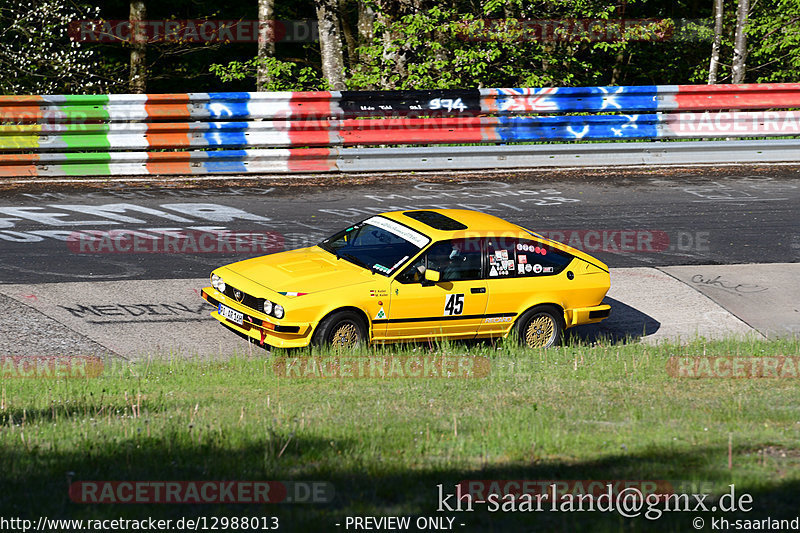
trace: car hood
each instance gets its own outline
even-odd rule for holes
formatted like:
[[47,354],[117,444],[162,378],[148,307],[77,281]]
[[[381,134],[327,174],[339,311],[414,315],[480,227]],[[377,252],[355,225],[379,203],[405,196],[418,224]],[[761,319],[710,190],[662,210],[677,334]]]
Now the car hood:
[[[375,274],[344,259],[337,260],[335,256],[315,246],[253,258],[228,265],[223,268],[275,292],[311,293],[374,280]],[[220,272],[224,279],[224,272]]]

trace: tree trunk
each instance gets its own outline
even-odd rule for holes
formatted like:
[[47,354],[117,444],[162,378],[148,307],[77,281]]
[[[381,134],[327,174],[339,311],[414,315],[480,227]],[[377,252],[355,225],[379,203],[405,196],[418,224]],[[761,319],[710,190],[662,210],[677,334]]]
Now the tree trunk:
[[622,78],[623,68],[625,61],[625,53],[624,49],[620,49],[615,56],[614,64],[613,64],[611,76],[609,84],[613,86],[619,85]]
[[402,4],[400,0],[381,0],[377,16],[378,23],[384,28],[381,35],[382,47],[382,59],[385,66],[383,70],[384,74],[381,83],[382,89],[392,89],[396,88],[395,78],[401,79],[405,77],[407,73],[406,67],[408,50],[402,46],[402,35],[393,27],[407,11],[410,6]]
[[131,0],[130,4],[129,21],[131,26],[130,41],[131,48],[130,59],[130,66],[129,89],[130,93],[142,93],[146,92],[147,77],[146,56],[146,52],[147,36],[141,23],[146,17],[146,8],[143,0]]
[[[374,26],[376,17],[375,12],[371,6],[362,1],[357,1],[357,33],[356,40],[357,46],[372,46],[374,43]],[[374,58],[368,53],[362,54],[356,50],[355,57],[356,69],[368,69]],[[376,84],[368,84],[361,89],[372,90],[378,89]]]
[[[625,58],[625,49],[628,44],[626,30],[624,24],[621,30],[621,48],[616,52],[609,84],[613,86],[618,85],[620,80],[622,77],[622,71]],[[623,0],[617,7],[618,19],[625,20],[626,0]]]
[[347,55],[346,60],[347,64],[350,69],[354,68],[358,62],[356,49],[358,45],[357,42],[357,36],[348,20],[349,15],[347,7],[348,0],[339,0],[340,9],[339,10],[340,15],[339,19],[341,24],[342,32],[346,46]]
[[267,58],[274,56],[275,50],[273,18],[274,8],[274,0],[258,0],[259,35],[258,40],[257,83],[256,82],[257,91],[266,91],[271,80],[266,63]]
[[323,75],[333,90],[344,90],[345,86],[343,53],[337,9],[337,0],[315,0],[315,4],[318,22]]
[[717,84],[717,77],[719,61],[723,24],[723,20],[724,0],[715,0],[714,5],[714,17],[715,21],[714,26],[714,38],[712,46],[712,53],[710,61],[709,70],[708,84]]
[[[363,2],[358,2],[358,41],[360,45],[371,45],[374,37],[374,32],[375,12],[370,6]],[[361,61],[360,56],[358,61]]]
[[541,68],[543,73],[546,73],[551,70],[552,65],[551,60],[552,60],[554,51],[556,47],[555,43],[544,38],[541,47],[542,45],[543,56],[542,54]]
[[393,41],[393,33],[390,27],[393,22],[392,18],[382,9],[378,12],[377,19],[379,24],[383,29],[381,35],[382,51],[381,56],[384,66],[380,83],[383,90],[395,89],[395,85],[392,74],[396,69],[399,59],[399,51]]
[[433,35],[433,40],[439,45],[434,51],[434,57],[436,61],[445,62],[449,59],[449,51],[448,47],[447,38],[443,32],[439,31],[435,31]]
[[732,83],[737,84],[744,82],[746,69],[747,49],[747,44],[746,27],[748,19],[749,9],[749,0],[738,0],[737,13],[736,31],[734,43],[734,50],[732,66]]

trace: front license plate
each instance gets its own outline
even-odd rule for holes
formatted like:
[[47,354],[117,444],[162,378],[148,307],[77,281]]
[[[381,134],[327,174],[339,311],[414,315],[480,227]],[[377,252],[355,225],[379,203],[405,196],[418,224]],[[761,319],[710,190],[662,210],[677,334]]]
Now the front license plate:
[[218,311],[219,315],[239,325],[243,325],[243,314],[237,311],[222,304],[219,304]]

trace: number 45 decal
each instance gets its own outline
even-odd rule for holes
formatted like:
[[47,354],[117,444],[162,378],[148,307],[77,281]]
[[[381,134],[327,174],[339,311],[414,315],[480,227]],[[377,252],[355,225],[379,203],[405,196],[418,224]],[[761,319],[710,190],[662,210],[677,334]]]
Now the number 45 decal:
[[446,300],[444,308],[444,315],[460,315],[463,313],[464,299],[464,294],[449,294],[446,296]]

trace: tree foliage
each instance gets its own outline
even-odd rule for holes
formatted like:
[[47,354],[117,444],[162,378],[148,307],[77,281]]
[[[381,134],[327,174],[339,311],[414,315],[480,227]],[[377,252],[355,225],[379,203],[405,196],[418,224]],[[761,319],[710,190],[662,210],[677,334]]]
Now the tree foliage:
[[[598,0],[457,0],[447,3],[430,0],[326,0],[327,27],[340,33],[329,42],[341,47],[342,60],[326,63],[338,65],[347,89],[410,89],[703,83],[707,80],[713,35],[713,0],[620,0],[614,3]],[[68,23],[87,18],[112,20],[127,19],[129,0],[31,0],[17,4],[8,1],[0,6],[0,93],[59,93],[124,92],[130,48],[126,43],[76,43],[67,36]],[[259,64],[268,74],[265,90],[320,90],[332,88],[331,77],[323,75],[324,55],[317,40],[296,42],[279,41],[258,59],[256,42],[213,43],[167,42],[147,43],[148,92],[254,90]],[[797,81],[800,70],[800,4],[795,0],[752,0],[747,27],[748,54],[745,82]],[[168,3],[147,2],[148,19],[195,19],[256,20],[259,0],[221,5],[217,0],[174,0]],[[720,83],[730,82],[737,0],[724,0],[724,16],[718,77]],[[319,0],[274,1],[273,17],[281,21],[317,20]],[[588,21],[610,33],[599,40],[568,21]],[[545,22],[558,30],[555,38],[543,38],[535,32]],[[620,20],[645,21],[622,27]]]
[[0,93],[11,94],[68,92],[81,93],[108,92],[120,83],[120,79],[112,76],[104,76],[103,59],[96,51],[70,39],[68,33],[69,23],[99,12],[99,6],[92,9],[80,9],[63,0],[31,0],[24,2],[6,2],[0,6],[0,89]]
[[763,82],[800,82],[800,4],[795,0],[761,0],[753,16],[751,15],[748,31],[750,44],[749,57],[750,81]]
[[309,66],[300,66],[296,63],[289,61],[282,61],[274,57],[268,57],[261,59],[257,57],[246,61],[232,61],[225,65],[215,63],[210,66],[210,70],[224,82],[239,81],[255,77],[260,64],[267,74],[267,80],[264,86],[264,91],[293,91],[297,90],[310,91],[328,90],[330,87],[319,71]]

